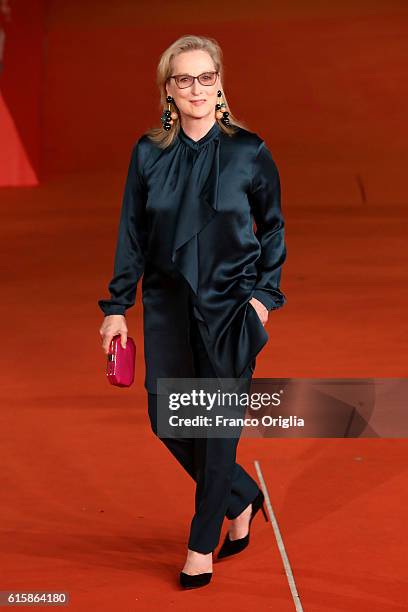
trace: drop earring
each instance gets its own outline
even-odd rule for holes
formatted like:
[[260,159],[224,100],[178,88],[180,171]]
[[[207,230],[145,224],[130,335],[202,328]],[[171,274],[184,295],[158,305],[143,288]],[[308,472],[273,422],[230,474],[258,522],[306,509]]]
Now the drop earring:
[[170,96],[166,96],[166,100],[168,104],[168,108],[163,111],[161,118],[162,125],[164,130],[169,131],[174,121],[178,119],[178,114],[171,110],[171,103],[175,104],[174,103],[174,99]]
[[[215,104],[216,113],[216,117],[217,119],[221,119],[221,122],[226,126],[230,126],[229,113],[228,111],[222,109],[226,109],[226,105],[224,100],[223,102]],[[219,99],[222,95],[222,94],[221,90],[218,90],[217,95]]]

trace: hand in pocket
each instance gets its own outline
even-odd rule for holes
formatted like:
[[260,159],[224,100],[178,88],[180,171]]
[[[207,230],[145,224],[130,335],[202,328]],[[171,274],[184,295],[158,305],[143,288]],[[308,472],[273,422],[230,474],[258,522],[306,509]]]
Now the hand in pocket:
[[262,325],[266,324],[268,320],[269,313],[268,309],[264,306],[264,304],[255,298],[251,298],[252,299],[248,303],[254,308],[258,315],[261,321]]

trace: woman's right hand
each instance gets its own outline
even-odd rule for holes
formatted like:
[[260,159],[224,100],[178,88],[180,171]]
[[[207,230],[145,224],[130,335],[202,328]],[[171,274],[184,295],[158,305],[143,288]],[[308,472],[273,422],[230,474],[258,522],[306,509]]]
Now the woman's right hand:
[[102,347],[105,353],[108,354],[111,341],[114,336],[120,334],[121,338],[121,344],[122,348],[126,347],[128,331],[126,320],[124,315],[108,315],[104,317],[104,321],[99,330],[102,340]]

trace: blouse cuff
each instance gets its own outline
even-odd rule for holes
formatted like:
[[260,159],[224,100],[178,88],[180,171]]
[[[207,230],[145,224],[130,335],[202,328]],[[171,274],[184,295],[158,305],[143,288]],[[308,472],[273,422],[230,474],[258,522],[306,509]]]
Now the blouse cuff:
[[258,299],[266,307],[268,311],[280,308],[286,303],[286,298],[281,291],[276,290],[273,297],[270,292],[260,289],[256,289],[254,292],[252,297]]
[[112,304],[107,300],[99,300],[98,303],[99,307],[100,307],[104,314],[104,316],[115,315],[125,315],[126,311],[126,309],[124,306]]

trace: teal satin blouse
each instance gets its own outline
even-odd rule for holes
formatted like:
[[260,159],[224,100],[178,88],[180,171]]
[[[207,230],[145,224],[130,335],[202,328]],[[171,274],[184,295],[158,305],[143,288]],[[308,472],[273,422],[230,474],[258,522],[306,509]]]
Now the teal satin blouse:
[[286,258],[280,184],[278,169],[264,140],[255,133],[241,128],[232,136],[225,134],[216,122],[198,142],[191,139],[182,129],[171,146],[162,150],[143,134],[133,146],[123,198],[114,261],[113,276],[109,284],[110,299],[100,299],[98,303],[104,314],[124,314],[135,302],[137,284],[143,274],[142,290],[146,375],[145,388],[155,394],[157,377],[194,377],[191,349],[189,342],[188,300],[193,298],[194,310],[207,350],[218,377],[239,377],[267,342],[268,335],[256,311],[248,301],[254,296],[270,310],[281,308],[287,299],[280,289],[281,268]]

